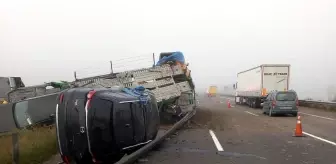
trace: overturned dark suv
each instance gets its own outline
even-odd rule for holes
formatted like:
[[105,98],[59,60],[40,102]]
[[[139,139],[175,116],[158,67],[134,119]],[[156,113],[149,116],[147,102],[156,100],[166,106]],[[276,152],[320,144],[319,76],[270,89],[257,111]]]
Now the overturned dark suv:
[[110,163],[119,160],[124,154],[137,149],[155,139],[160,125],[159,112],[155,98],[151,92],[142,90],[140,92],[134,89],[103,89],[81,88],[73,88],[60,93],[57,99],[56,111],[57,139],[58,139],[59,151],[65,163],[75,162],[78,163]]

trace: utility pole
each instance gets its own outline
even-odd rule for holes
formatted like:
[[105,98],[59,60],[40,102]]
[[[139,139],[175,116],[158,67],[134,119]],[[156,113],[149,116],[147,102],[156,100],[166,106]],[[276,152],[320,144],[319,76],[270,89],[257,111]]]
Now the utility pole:
[[111,74],[113,74],[113,68],[112,61],[110,61],[110,64]]

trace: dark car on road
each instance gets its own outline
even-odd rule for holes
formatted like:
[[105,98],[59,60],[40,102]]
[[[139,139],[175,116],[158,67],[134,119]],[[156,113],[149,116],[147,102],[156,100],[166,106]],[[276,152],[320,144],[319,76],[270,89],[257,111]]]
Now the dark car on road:
[[270,92],[266,98],[266,99],[263,104],[263,114],[267,114],[270,116],[272,116],[278,114],[290,114],[294,116],[297,116],[298,112],[298,97],[296,92],[292,90],[288,90],[290,91],[274,91]]

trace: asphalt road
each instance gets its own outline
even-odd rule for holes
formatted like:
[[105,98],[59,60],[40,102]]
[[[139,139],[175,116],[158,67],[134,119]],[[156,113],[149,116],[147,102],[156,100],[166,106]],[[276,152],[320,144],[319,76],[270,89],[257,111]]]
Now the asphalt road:
[[[43,163],[44,164],[57,164],[62,161],[61,157],[60,157],[59,153],[57,153],[48,160]],[[164,133],[172,127],[171,125],[162,125],[159,130],[158,135],[157,133],[157,137],[160,137],[164,135]]]
[[303,130],[306,137],[293,137],[293,133],[296,125],[296,117],[286,116],[282,116],[270,117],[262,114],[261,110],[253,109],[243,106],[235,106],[227,109],[226,98],[222,97],[215,98],[199,97],[199,105],[198,110],[189,127],[180,130],[178,134],[169,138],[157,148],[146,156],[140,159],[137,163],[157,163],[168,164],[179,163],[210,164],[214,163],[237,164],[270,164],[336,164],[336,158],[335,154],[336,150],[336,112],[329,112],[305,108],[299,108],[300,112]]

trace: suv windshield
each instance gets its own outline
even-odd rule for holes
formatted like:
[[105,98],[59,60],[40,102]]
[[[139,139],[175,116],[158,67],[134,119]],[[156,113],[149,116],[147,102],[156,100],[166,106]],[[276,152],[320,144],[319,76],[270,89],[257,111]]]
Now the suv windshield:
[[282,93],[278,93],[276,96],[276,100],[279,101],[295,101],[296,97],[296,94],[293,92],[280,92]]

